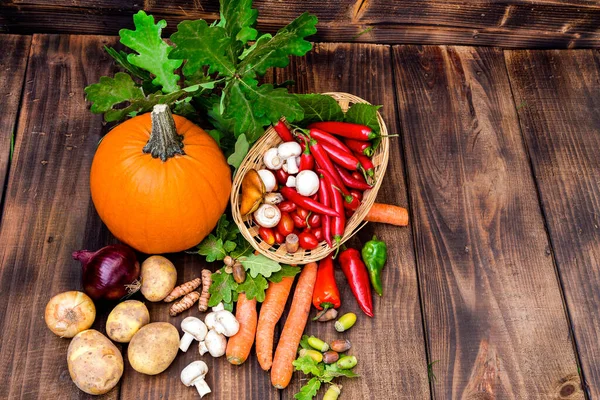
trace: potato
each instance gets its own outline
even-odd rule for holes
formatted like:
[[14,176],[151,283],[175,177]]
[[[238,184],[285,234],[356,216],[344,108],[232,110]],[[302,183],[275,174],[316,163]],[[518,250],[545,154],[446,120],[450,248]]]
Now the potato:
[[106,324],[106,331],[109,338],[116,342],[124,343],[128,343],[140,328],[149,323],[150,317],[147,307],[141,302],[136,300],[127,300],[117,305],[111,312],[108,317]]
[[128,358],[131,365],[136,371],[149,375],[156,375],[166,370],[175,358],[178,352],[180,339],[178,330],[172,324],[163,322],[155,322],[144,326],[134,335],[128,346]]
[[93,329],[89,329],[81,332],[73,338],[68,348],[67,359],[68,367],[70,375],[73,381],[79,389],[89,394],[98,395],[106,393],[112,389],[118,382],[123,374],[124,366],[122,355],[118,348],[107,338],[99,332]]
[[174,288],[177,280],[177,272],[174,265],[167,258],[160,256],[151,256],[142,263],[141,268],[141,291],[145,298],[152,302],[162,301]]

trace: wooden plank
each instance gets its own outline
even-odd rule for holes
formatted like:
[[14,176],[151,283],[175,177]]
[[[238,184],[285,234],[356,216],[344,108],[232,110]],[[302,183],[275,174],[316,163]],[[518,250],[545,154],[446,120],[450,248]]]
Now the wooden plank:
[[506,61],[518,110],[521,127],[531,159],[550,236],[581,361],[582,372],[589,390],[589,398],[598,398],[600,394],[600,350],[598,346],[600,339],[598,331],[600,324],[600,274],[598,267],[600,260],[600,161],[597,156],[600,145],[600,54],[596,51],[508,51],[506,55]]
[[573,389],[569,399],[583,399],[573,346],[534,184],[519,129],[501,50],[491,48],[394,46],[395,74],[408,172],[421,291],[423,300],[428,349],[436,378],[433,385],[435,398],[506,398],[533,399],[566,398],[561,395]]
[[[62,291],[80,289],[80,267],[71,258],[71,252],[84,247],[98,248],[103,243],[93,239],[101,229],[98,217],[88,218],[94,213],[89,196],[88,177],[90,163],[98,141],[103,132],[101,118],[90,114],[84,101],[83,87],[111,71],[111,65],[103,54],[103,45],[113,40],[82,36],[35,35],[32,42],[24,96],[18,126],[15,149],[0,232],[0,290],[4,300],[0,305],[0,334],[4,341],[0,351],[0,376],[5,377],[0,389],[0,398],[89,398],[72,383],[67,369],[66,354],[69,340],[58,338],[47,329],[43,318],[45,306],[50,297]],[[101,307],[94,327],[100,330],[105,318]],[[118,386],[103,398],[112,399],[118,398]]]
[[2,105],[2,118],[0,118],[0,163],[0,198],[2,197],[14,142],[14,131],[19,108],[25,73],[31,41],[31,37],[27,36],[11,35],[0,35],[0,48],[3,49],[3,55],[0,59],[0,92],[3,100]]
[[[346,334],[338,334],[331,323],[309,322],[306,332],[328,341],[338,338],[349,338],[354,345],[352,352],[360,360],[356,371],[364,377],[355,381],[348,380],[342,381],[343,387],[342,398],[354,399],[378,398],[385,399],[429,399],[425,351],[411,231],[406,228],[399,228],[382,225],[368,225],[351,244],[357,246],[368,241],[374,233],[389,244],[389,260],[384,273],[384,298],[374,296],[375,318],[370,319],[360,311],[341,271],[337,268],[336,278],[342,294],[342,312],[354,312],[359,316],[357,324]],[[293,58],[289,67],[276,73],[275,80],[281,82],[293,78],[296,83],[292,90],[302,93],[334,91],[350,92],[375,104],[383,104],[383,115],[391,134],[398,131],[389,47],[373,45],[320,44],[303,59]],[[392,139],[390,161],[385,181],[377,201],[407,206],[406,189],[403,173],[403,164],[397,139]],[[291,399],[303,383],[301,374],[296,374],[291,386],[281,393],[284,399]]]
[[[314,12],[320,19],[319,31],[314,40],[321,41],[356,41],[374,43],[408,43],[489,45],[515,48],[552,47],[556,48],[591,47],[600,45],[600,5],[592,0],[537,1],[529,0],[515,0],[506,2],[443,0],[413,0],[400,2],[352,0],[325,2],[316,0],[280,1],[256,0],[255,6],[260,12],[258,28],[272,33],[304,11]],[[127,3],[117,0],[103,0],[90,7],[88,2],[75,0],[64,3],[48,0],[12,0],[0,6],[0,32],[28,33],[35,32],[60,33],[85,33],[117,35],[119,29],[132,26],[131,14],[142,8],[169,22],[166,32],[171,32],[181,20],[202,18],[213,20],[218,17],[218,0],[194,1],[174,0],[158,1],[150,0]]]

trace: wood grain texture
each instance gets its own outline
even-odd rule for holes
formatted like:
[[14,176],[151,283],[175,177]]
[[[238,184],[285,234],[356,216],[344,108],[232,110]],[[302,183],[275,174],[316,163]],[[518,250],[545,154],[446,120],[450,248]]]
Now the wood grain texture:
[[508,51],[506,55],[506,61],[518,110],[521,127],[531,159],[550,236],[567,303],[580,356],[582,369],[590,398],[600,398],[600,350],[598,346],[600,321],[600,269],[600,162],[598,150],[600,146],[600,54],[596,51]]
[[[21,398],[89,398],[72,383],[67,368],[66,356],[69,340],[58,338],[47,329],[43,317],[46,304],[53,295],[63,291],[80,289],[80,265],[71,259],[71,252],[86,247],[97,248],[102,244],[86,234],[87,229],[101,232],[99,219],[87,219],[92,211],[88,183],[89,168],[97,143],[103,132],[101,117],[92,115],[86,110],[83,88],[111,71],[111,64],[103,54],[103,44],[110,43],[108,39],[79,36],[33,36],[24,95],[16,137],[16,144],[7,191],[0,233],[0,291],[4,300],[0,303],[0,334],[3,340],[0,352],[0,374],[5,382],[0,387],[0,398],[16,399]],[[100,306],[94,328],[102,329],[106,315]],[[102,398],[117,399],[119,392],[118,386]]]
[[[341,380],[343,387],[342,398],[353,399],[377,398],[382,399],[429,399],[425,351],[411,231],[407,228],[392,227],[379,224],[370,224],[351,242],[351,246],[361,246],[375,234],[389,244],[389,260],[384,271],[384,297],[374,296],[375,318],[371,319],[362,314],[340,269],[336,265],[336,279],[342,294],[342,305],[340,313],[355,312],[358,316],[358,323],[344,335],[335,331],[332,323],[309,322],[305,333],[315,335],[327,341],[337,338],[349,338],[354,346],[351,352],[360,360],[356,371],[365,377],[357,380]],[[278,70],[274,78],[278,83],[293,78],[296,83],[292,89],[300,93],[335,91],[350,92],[375,104],[383,104],[382,113],[391,134],[398,131],[389,47],[372,45],[319,44],[303,59],[293,58],[289,67],[284,70]],[[392,139],[389,167],[377,201],[407,206],[406,189],[403,173],[403,165],[398,139]],[[303,383],[301,373],[296,373],[289,388],[281,393],[284,399],[291,399]]]
[[[495,399],[500,398],[537,399],[583,399],[573,346],[535,188],[519,128],[502,54],[499,49],[426,46],[394,46],[395,73],[409,180],[410,198],[430,360],[438,360],[432,369],[436,376],[433,386],[435,398]],[[574,390],[570,397],[562,397],[567,386]]]
[[[564,48],[599,46],[600,42],[600,5],[592,0],[537,1],[529,0],[515,0],[503,2],[478,1],[412,0],[408,1],[358,0],[326,1],[308,0],[285,1],[257,0],[254,5],[260,12],[258,28],[266,32],[273,32],[306,10],[319,16],[319,31],[314,40],[344,42],[450,44],[488,45],[521,48],[547,47]],[[91,7],[88,2],[77,0],[66,1],[36,0],[9,0],[0,6],[0,32],[27,33],[37,32],[54,33],[84,33],[116,35],[119,29],[132,27],[132,14],[141,8],[168,22],[167,32],[171,32],[179,21],[202,18],[213,20],[218,17],[218,0],[200,0],[192,2],[181,0],[151,0],[128,2],[120,0],[100,0]]]
[[13,136],[17,118],[29,52],[31,40],[30,36],[6,35],[0,35],[0,47],[3,51],[3,55],[0,59],[0,96],[2,96],[2,115],[0,121],[0,199],[3,193],[10,160],[11,148],[15,136]]

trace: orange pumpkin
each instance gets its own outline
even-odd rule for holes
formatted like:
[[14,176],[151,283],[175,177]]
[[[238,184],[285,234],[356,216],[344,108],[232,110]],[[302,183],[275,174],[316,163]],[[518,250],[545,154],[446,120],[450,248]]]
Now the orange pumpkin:
[[203,130],[185,118],[172,115],[167,106],[157,105],[152,112],[132,118],[116,127],[105,136],[99,145],[93,160],[90,176],[91,197],[100,217],[115,237],[141,252],[153,254],[183,251],[199,243],[214,227],[227,206],[231,188],[231,171],[217,143]]

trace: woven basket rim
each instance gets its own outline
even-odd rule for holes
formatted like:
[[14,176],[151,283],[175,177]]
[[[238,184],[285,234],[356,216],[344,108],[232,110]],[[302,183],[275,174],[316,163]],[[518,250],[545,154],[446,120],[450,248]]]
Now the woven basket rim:
[[[337,249],[338,245],[330,248],[324,240],[313,250],[300,250],[293,254],[286,253],[282,246],[270,246],[257,235],[258,228],[252,221],[251,217],[242,217],[239,212],[239,201],[242,179],[247,171],[254,168],[259,169],[263,166],[262,155],[267,149],[275,146],[282,142],[272,126],[270,126],[259,140],[252,147],[240,165],[234,178],[230,199],[234,221],[242,234],[255,250],[269,258],[280,263],[301,265],[321,260]],[[377,116],[382,137],[380,146],[373,156],[373,162],[375,166],[375,184],[372,189],[366,191],[360,206],[348,221],[344,235],[339,245],[344,243],[366,224],[363,220],[374,203],[389,161],[389,141],[387,128],[381,114],[377,111]],[[343,92],[326,92],[322,94],[331,96],[337,101],[345,113],[351,104],[362,103],[371,104],[358,96]]]

